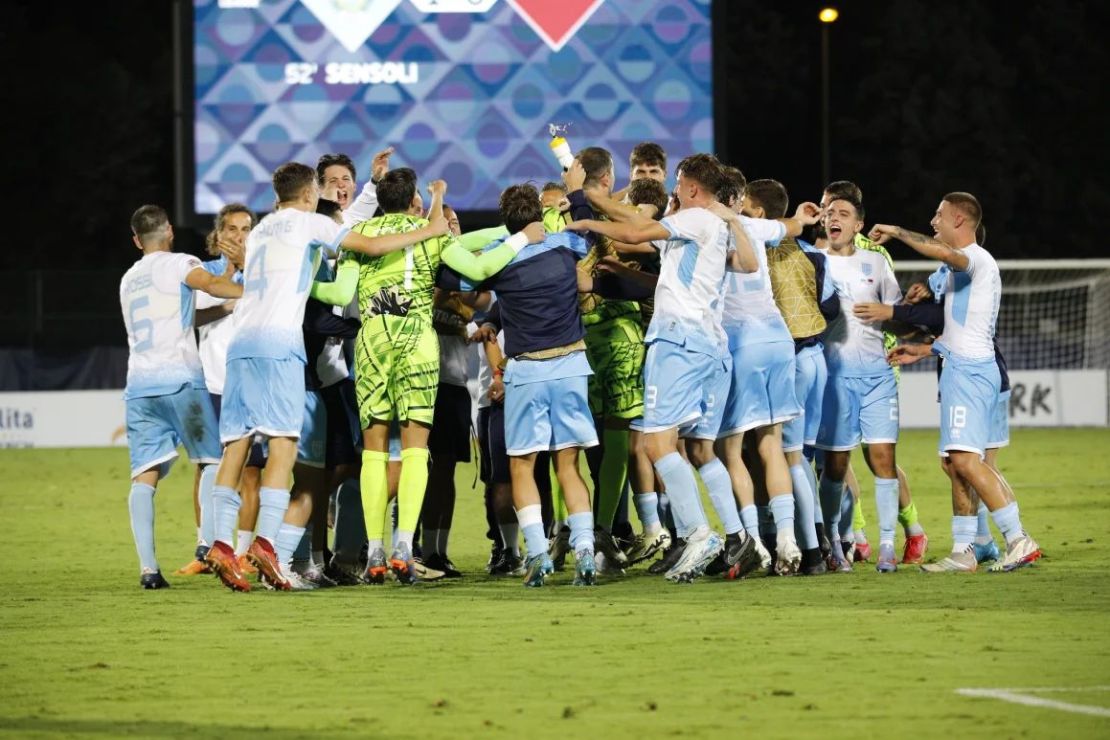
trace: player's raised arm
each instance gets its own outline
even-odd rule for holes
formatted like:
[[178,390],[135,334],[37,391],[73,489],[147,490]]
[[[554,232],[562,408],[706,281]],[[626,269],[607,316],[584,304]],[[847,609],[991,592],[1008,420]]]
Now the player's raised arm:
[[567,224],[566,230],[581,232],[590,232],[613,239],[630,244],[636,244],[658,240],[670,239],[671,235],[667,228],[659,222],[653,221],[646,221],[642,223],[621,223],[593,220],[576,221]]
[[816,224],[820,219],[822,215],[822,210],[817,204],[810,202],[803,202],[798,205],[794,216],[776,219],[785,225],[787,230],[786,237],[796,237],[801,234],[805,226]]
[[449,227],[447,220],[441,214],[439,218],[431,220],[429,224],[413,231],[369,237],[354,231],[349,232],[345,235],[340,243],[341,248],[373,257],[378,257],[393,252],[398,251],[422,241],[448,233]]
[[428,219],[431,221],[437,218],[443,217],[444,198],[446,193],[447,185],[443,179],[431,181],[428,185],[428,191],[431,197],[428,213]]
[[243,286],[234,282],[226,275],[214,275],[202,267],[197,267],[190,271],[186,276],[184,281],[186,285],[193,289],[202,291],[218,298],[240,298],[243,293]]
[[730,271],[748,274],[758,271],[759,265],[753,246],[742,224],[739,214],[720,202],[715,202],[709,206],[708,210],[721,219],[728,225],[733,241],[734,249],[730,250],[727,257],[726,268]]
[[491,277],[507,266],[525,246],[542,242],[546,239],[546,231],[541,222],[533,222],[517,233],[505,240],[500,246],[480,254],[469,251],[454,239],[443,251],[441,257],[443,263],[466,278],[479,283]]
[[916,232],[910,231],[894,225],[876,224],[867,236],[882,245],[894,237],[927,258],[939,260],[956,270],[962,271],[966,269],[969,263],[968,257],[961,250],[955,249],[941,242]]

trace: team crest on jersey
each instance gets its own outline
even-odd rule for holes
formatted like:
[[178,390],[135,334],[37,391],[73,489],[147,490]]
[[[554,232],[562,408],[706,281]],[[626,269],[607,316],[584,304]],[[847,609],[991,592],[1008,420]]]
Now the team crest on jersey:
[[862,273],[866,276],[870,276],[873,270],[872,265],[864,262],[861,266]]

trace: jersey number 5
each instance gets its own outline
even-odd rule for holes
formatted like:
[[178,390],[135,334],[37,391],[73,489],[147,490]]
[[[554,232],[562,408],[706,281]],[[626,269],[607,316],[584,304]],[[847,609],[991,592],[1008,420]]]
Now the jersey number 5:
[[134,341],[132,351],[139,353],[143,352],[153,347],[153,334],[154,324],[151,319],[142,319],[137,316],[138,312],[149,305],[150,301],[148,296],[142,296],[132,300],[128,309],[128,320],[131,335]]

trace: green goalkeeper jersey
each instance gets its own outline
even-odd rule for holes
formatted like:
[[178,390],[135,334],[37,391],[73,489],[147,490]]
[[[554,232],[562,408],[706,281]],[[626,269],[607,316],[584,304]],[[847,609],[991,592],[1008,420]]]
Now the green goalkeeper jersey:
[[[364,319],[376,315],[410,316],[432,323],[432,307],[437,271],[442,260],[442,253],[453,240],[447,236],[440,236],[380,257],[371,257],[356,253],[349,253],[346,258],[359,264],[358,295],[360,313]],[[426,219],[399,213],[391,213],[355,225],[354,230],[369,237],[413,231],[428,224]]]

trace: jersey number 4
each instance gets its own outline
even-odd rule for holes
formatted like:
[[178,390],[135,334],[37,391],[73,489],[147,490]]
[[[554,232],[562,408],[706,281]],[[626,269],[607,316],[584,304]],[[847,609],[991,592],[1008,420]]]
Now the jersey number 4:
[[260,297],[264,294],[267,286],[267,281],[265,275],[265,245],[260,245],[257,249],[257,251],[248,262],[244,275],[244,290],[258,293]]

